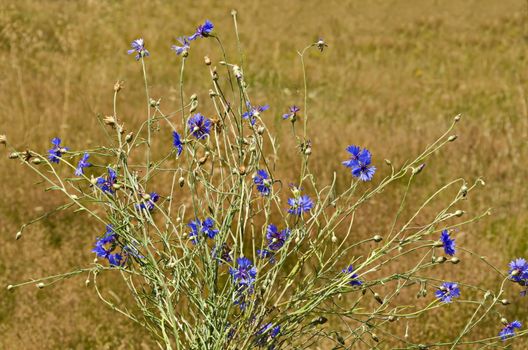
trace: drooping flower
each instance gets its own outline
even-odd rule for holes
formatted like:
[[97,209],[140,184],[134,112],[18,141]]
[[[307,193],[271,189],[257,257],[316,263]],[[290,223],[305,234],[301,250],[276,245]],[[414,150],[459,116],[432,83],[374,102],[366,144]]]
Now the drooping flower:
[[137,204],[136,203],[136,208],[140,210],[142,209],[146,210],[151,211],[155,208],[155,204],[159,199],[160,198],[159,194],[155,192],[151,192],[146,198],[144,202]]
[[209,20],[206,20],[203,25],[199,25],[196,30],[196,31],[193,35],[188,38],[190,41],[194,40],[198,38],[202,38],[210,36],[211,33],[214,27],[213,23]]
[[183,144],[181,140],[181,138],[178,132],[174,131],[173,130],[172,136],[173,134],[173,146],[176,148],[178,156],[180,156],[183,150]]
[[97,187],[98,187],[105,193],[109,194],[113,194],[116,192],[115,191],[113,187],[117,180],[117,175],[115,171],[111,168],[108,168],[108,174],[106,178],[102,177],[97,178],[96,183]]
[[189,239],[190,237],[193,244],[197,244],[201,236],[206,236],[212,239],[219,233],[219,230],[214,228],[214,220],[211,218],[207,218],[201,222],[197,219],[192,221],[188,223],[188,227],[190,227],[191,231],[189,234]]
[[443,246],[445,254],[452,256],[456,253],[455,244],[455,239],[450,238],[450,234],[447,230],[443,230],[441,233],[441,241],[443,244]]
[[450,303],[454,297],[460,297],[460,290],[457,283],[448,282],[444,282],[438,289],[435,293],[435,296],[442,302],[446,303]]
[[51,162],[55,163],[59,163],[59,157],[60,159],[65,152],[70,149],[67,147],[61,147],[61,139],[56,137],[51,140],[51,142],[53,146],[48,152],[49,153],[48,158]]
[[141,38],[138,39],[131,41],[131,45],[132,49],[128,50],[127,52],[129,55],[134,53],[138,53],[135,57],[136,61],[143,57],[146,57],[150,55],[149,51],[145,49],[144,42],[145,41]]
[[287,203],[291,206],[288,210],[289,213],[295,215],[301,216],[304,212],[306,212],[310,211],[313,207],[313,203],[309,196],[305,195],[301,195],[303,196],[298,196],[294,198],[289,198]]
[[261,193],[262,196],[267,196],[270,194],[271,190],[271,181],[268,174],[265,170],[261,169],[257,171],[257,172],[253,179],[255,186],[256,184],[257,191]]
[[188,126],[190,131],[194,137],[198,139],[202,139],[206,138],[209,134],[211,129],[212,123],[209,119],[198,113],[193,116],[194,117],[189,118],[188,122]]
[[347,151],[352,155],[349,160],[342,162],[342,164],[351,169],[352,175],[358,178],[363,181],[371,181],[377,168],[371,165],[371,156],[370,152],[366,149],[361,150],[361,148],[355,145],[351,145],[347,147]]
[[359,286],[363,284],[363,282],[357,278],[360,276],[354,272],[355,270],[353,266],[354,265],[350,265],[346,268],[342,268],[342,273],[349,275],[349,277],[350,281],[348,283],[349,285],[354,286]]
[[520,329],[522,325],[521,321],[516,320],[508,324],[500,331],[499,335],[503,341],[514,336],[515,336],[515,329]]
[[519,258],[510,262],[509,269],[508,273],[512,281],[519,283],[526,286],[528,278],[528,264],[525,259]]
[[190,48],[190,44],[186,37],[181,37],[177,39],[180,42],[181,46],[173,45],[171,47],[172,50],[176,52],[177,55],[181,55],[186,56]]
[[75,173],[76,176],[82,176],[84,173],[83,169],[87,167],[90,167],[92,164],[87,161],[89,157],[89,155],[88,153],[84,153],[83,157],[80,159],[76,168]]
[[116,235],[112,225],[107,225],[105,234],[101,237],[97,239],[93,249],[92,250],[98,257],[103,258],[108,260],[111,265],[116,266],[121,265],[122,261],[122,255],[118,253],[113,253],[116,247]]
[[282,118],[285,120],[289,119],[290,121],[295,122],[297,118],[297,114],[300,110],[299,106],[293,105],[289,107],[289,112],[285,114],[283,114]]
[[251,125],[255,125],[256,121],[260,114],[260,113],[265,111],[269,109],[269,105],[257,106],[253,107],[248,101],[246,104],[248,111],[242,114],[242,118],[247,119],[250,121]]

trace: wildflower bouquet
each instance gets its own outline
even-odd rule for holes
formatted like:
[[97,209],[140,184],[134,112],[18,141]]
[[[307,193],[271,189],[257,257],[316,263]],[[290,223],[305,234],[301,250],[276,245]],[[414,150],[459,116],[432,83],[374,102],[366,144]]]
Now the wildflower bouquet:
[[[41,176],[51,190],[63,193],[69,202],[59,209],[74,208],[99,224],[100,232],[91,249],[97,259],[85,268],[7,286],[11,290],[31,283],[40,288],[77,275],[87,275],[86,286],[93,286],[101,300],[117,312],[147,329],[161,348],[171,349],[328,348],[416,348],[470,346],[492,347],[509,338],[523,335],[521,322],[503,319],[499,308],[510,303],[503,297],[508,280],[528,286],[528,264],[522,259],[513,261],[507,273],[493,267],[487,260],[455,244],[459,228],[471,223],[488,213],[468,218],[457,206],[484,182],[480,178],[470,184],[458,178],[439,188],[409,215],[407,196],[427,159],[457,138],[451,133],[461,117],[457,116],[447,131],[410,161],[398,167],[386,160],[386,175],[382,178],[379,163],[367,148],[354,145],[353,134],[343,146],[342,164],[336,159],[331,183],[321,184],[309,168],[312,149],[308,128],[307,77],[304,61],[308,50],[323,51],[328,45],[321,39],[298,52],[303,72],[304,102],[284,108],[279,118],[291,128],[298,150],[299,163],[295,179],[279,178],[277,142],[265,123],[274,117],[270,106],[253,102],[242,65],[229,60],[211,21],[205,21],[192,35],[181,37],[172,49],[181,61],[179,110],[171,113],[163,112],[160,102],[149,95],[147,65],[150,54],[143,39],[133,40],[129,52],[141,67],[146,97],[145,120],[137,131],[126,131],[116,104],[123,82],[114,84],[114,111],[100,121],[113,132],[108,145],[84,151],[67,147],[68,139],[53,138],[47,154],[33,150],[19,151],[13,149],[9,157],[18,160]],[[405,183],[399,208],[391,225],[381,233],[360,237],[354,230],[355,215],[368,201],[399,182]],[[191,47],[203,40],[215,40],[222,55],[219,71],[206,56],[205,65],[211,76],[207,101],[202,102],[195,93],[187,100],[184,93],[185,61],[191,57]],[[456,314],[458,306],[472,308],[461,329],[452,329],[453,339],[409,339],[409,323],[418,322],[423,315],[445,308]],[[494,290],[459,281],[449,268],[460,262],[457,253],[462,250],[496,274],[499,283]],[[101,289],[97,277],[104,273],[121,276],[136,304],[126,308],[113,304]],[[501,320],[503,329],[483,337],[474,330],[489,318]],[[153,152],[156,129],[173,139],[163,153]],[[423,214],[436,199],[454,191],[453,196],[430,218]],[[346,174],[349,185],[339,191],[341,175]],[[419,302],[409,303],[408,294],[418,292]],[[435,277],[438,270],[452,277],[448,281]],[[235,12],[231,13],[237,29]],[[0,141],[9,145],[5,136]],[[433,287],[434,295],[426,294]]]

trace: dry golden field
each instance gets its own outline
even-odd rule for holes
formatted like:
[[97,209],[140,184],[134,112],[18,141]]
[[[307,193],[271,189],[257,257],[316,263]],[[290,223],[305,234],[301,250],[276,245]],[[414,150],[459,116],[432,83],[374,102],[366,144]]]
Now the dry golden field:
[[[245,70],[254,100],[273,107],[266,117],[279,136],[281,163],[286,164],[292,156],[288,130],[279,118],[286,105],[302,102],[302,77],[297,51],[322,36],[329,45],[322,55],[314,50],[307,58],[313,153],[310,165],[324,183],[347,155],[344,149],[350,142],[366,146],[373,152],[375,165],[383,170],[385,158],[400,165],[441,134],[456,114],[462,114],[457,141],[431,158],[410,197],[419,201],[449,179],[463,177],[471,181],[482,175],[487,185],[468,201],[464,210],[474,215],[492,207],[492,216],[463,229],[459,242],[475,250],[503,269],[513,257],[528,257],[527,169],[528,157],[528,2],[519,0],[437,1],[433,0],[341,1],[330,0],[250,1],[0,1],[0,130],[17,148],[48,149],[51,137],[60,136],[77,149],[97,145],[105,136],[96,116],[111,113],[114,81],[125,80],[125,88],[119,98],[119,109],[131,129],[145,119],[142,77],[138,64],[126,54],[130,41],[143,36],[151,55],[147,61],[152,95],[171,111],[179,107],[179,60],[169,49],[178,36],[191,33],[206,17],[211,20],[230,53],[236,54],[231,8],[238,11],[242,45],[245,52]],[[22,224],[58,206],[65,200],[58,194],[45,192],[37,177],[17,161],[7,160],[7,151],[0,149],[0,235],[0,285],[66,271],[90,264],[94,257],[90,250],[99,228],[81,214],[63,211],[27,228],[19,241],[14,239]],[[0,349],[154,349],[147,333],[102,305],[93,289],[84,287],[84,277],[80,276],[41,290],[31,286],[11,292],[0,291]],[[215,46],[205,40],[191,50],[186,71],[186,97],[196,92],[206,100],[210,76],[202,63],[205,54],[217,63],[221,58]],[[365,230],[381,231],[394,212],[394,202],[372,202],[362,224]],[[504,315],[528,323],[527,298],[518,297],[519,287],[509,288],[506,296],[515,302],[504,310]],[[488,276],[475,265],[464,265],[464,258],[455,271],[485,284]],[[438,337],[451,336],[450,328],[431,318],[424,336]],[[122,286],[107,275],[103,285],[114,294],[117,302],[126,302]],[[493,336],[499,333],[497,323],[490,322],[477,332]],[[513,347],[521,349],[528,345],[518,342]],[[158,136],[170,142],[170,134]],[[398,198],[395,191],[386,198]],[[457,325],[457,319],[443,322]]]

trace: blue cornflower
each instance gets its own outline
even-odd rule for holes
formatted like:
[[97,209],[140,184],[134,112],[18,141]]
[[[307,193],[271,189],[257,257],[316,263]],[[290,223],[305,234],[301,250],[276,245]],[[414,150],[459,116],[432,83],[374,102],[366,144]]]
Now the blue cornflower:
[[363,181],[371,181],[377,168],[371,165],[371,156],[370,152],[366,149],[361,150],[361,148],[354,145],[349,145],[346,150],[351,154],[350,159],[341,163],[351,169],[352,175],[358,178]]
[[300,110],[300,109],[298,106],[294,105],[289,107],[289,112],[283,115],[282,117],[284,120],[289,119],[293,122],[297,121],[296,120],[297,114]]
[[295,215],[301,216],[304,212],[306,212],[310,211],[313,207],[313,203],[309,196],[305,195],[304,195],[293,198],[289,198],[287,203],[291,206],[288,210],[289,213]]
[[180,156],[183,150],[183,144],[181,140],[181,138],[178,132],[174,131],[173,130],[172,136],[173,134],[173,146],[177,149],[177,153],[179,157]]
[[255,335],[257,339],[256,338],[255,344],[258,346],[265,346],[271,338],[271,341],[279,335],[280,331],[280,325],[273,327],[273,324],[270,322],[265,325],[259,330],[257,331]]
[[185,57],[188,52],[190,48],[190,44],[186,37],[181,37],[177,39],[180,43],[182,46],[173,45],[172,44],[171,49],[176,52],[177,55],[181,55],[182,53]]
[[212,239],[219,233],[219,229],[214,229],[214,220],[211,218],[207,218],[201,222],[198,219],[190,221],[188,225],[191,229],[189,236],[193,244],[197,244],[199,240],[200,236],[204,235]]
[[77,176],[81,176],[84,174],[83,169],[86,167],[90,167],[92,164],[87,161],[88,157],[89,159],[89,155],[88,153],[84,153],[83,157],[79,160],[77,167],[75,171],[75,175]]
[[267,196],[270,194],[271,190],[271,181],[268,174],[265,170],[261,169],[262,170],[258,170],[256,175],[254,176],[253,180],[259,193],[260,192],[262,196]]
[[251,120],[250,121],[251,125],[255,125],[257,117],[261,114],[260,113],[265,111],[269,109],[269,105],[267,105],[252,107],[250,103],[248,101],[246,104],[248,111],[242,114],[242,118]]
[[509,267],[510,267],[508,273],[510,275],[510,279],[515,282],[519,283],[526,286],[528,278],[528,264],[525,259],[519,258],[510,262]]
[[193,35],[188,38],[190,41],[194,40],[198,38],[208,37],[211,33],[214,27],[213,23],[211,21],[207,20],[206,20],[204,24],[197,27],[196,31]]
[[262,259],[269,259],[270,264],[274,264],[276,260],[275,259],[275,253],[267,249],[257,249],[256,253],[259,258]]
[[240,285],[250,286],[254,283],[257,274],[257,270],[252,264],[251,260],[245,257],[241,257],[237,259],[237,263],[238,267],[236,268],[230,268],[229,272],[232,277],[234,282]]
[[126,257],[130,256],[134,257],[137,259],[144,259],[144,256],[140,254],[138,248],[133,245],[125,245],[123,248],[123,252],[128,256]]
[[193,116],[193,117],[189,118],[188,122],[188,126],[191,133],[198,139],[202,139],[206,138],[209,133],[211,129],[212,123],[209,119],[198,113]]
[[288,238],[290,234],[290,229],[286,228],[281,231],[280,232],[275,225],[271,224],[267,227],[266,238],[268,242],[268,248],[273,251],[277,251],[282,248]]
[[516,320],[508,324],[500,331],[499,335],[503,341],[504,341],[509,338],[515,336],[515,329],[520,329],[522,325],[523,324],[519,321]]
[[460,290],[457,283],[448,282],[444,282],[435,293],[435,296],[441,301],[445,303],[449,303],[453,300],[451,298],[460,297]]
[[220,263],[221,264],[225,262],[232,262],[231,251],[230,247],[225,243],[224,242],[221,246],[217,246],[217,245],[213,246],[212,250],[211,251],[211,256],[219,261]]
[[62,156],[69,148],[65,147],[61,147],[61,139],[56,137],[51,140],[52,145],[54,146],[47,152],[49,153],[48,158],[51,162],[58,163],[60,162],[59,158],[63,157]]
[[352,286],[359,286],[363,284],[363,282],[357,278],[359,277],[355,272],[354,274],[355,269],[354,269],[353,265],[349,265],[347,268],[343,268],[342,271],[342,273],[349,275],[349,278],[350,280],[348,284]]
[[450,238],[450,235],[447,230],[443,230],[441,233],[441,241],[443,244],[443,246],[445,254],[452,256],[456,253],[455,244],[455,239]]
[[110,194],[114,194],[115,192],[113,188],[113,186],[116,182],[117,178],[117,174],[116,173],[112,168],[108,168],[108,175],[106,178],[102,177],[98,177],[96,181],[96,185],[105,193]]
[[132,49],[128,50],[127,52],[129,55],[135,52],[138,54],[135,57],[136,60],[138,60],[142,57],[146,57],[150,55],[149,51],[145,49],[144,42],[145,41],[141,38],[132,41],[131,45]]
[[151,192],[148,197],[149,197],[145,202],[138,204],[136,204],[136,208],[142,210],[140,209],[145,209],[151,211],[155,208],[155,203],[159,200],[160,196],[155,192]]
[[105,235],[97,239],[94,247],[92,250],[98,257],[103,258],[108,260],[111,265],[117,266],[121,265],[122,259],[122,255],[118,253],[111,253],[115,250],[116,244],[116,235],[113,229],[113,225],[107,225]]

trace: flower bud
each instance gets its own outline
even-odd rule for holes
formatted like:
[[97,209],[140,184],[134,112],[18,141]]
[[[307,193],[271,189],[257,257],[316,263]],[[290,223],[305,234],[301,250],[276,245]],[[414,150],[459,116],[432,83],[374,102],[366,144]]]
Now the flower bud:
[[217,93],[211,89],[209,91],[209,95],[211,98],[217,96]]
[[192,113],[196,111],[198,106],[198,102],[197,101],[193,101],[191,104],[191,106],[189,112]]
[[125,138],[125,141],[128,143],[130,143],[133,139],[134,134],[135,133],[131,132],[127,134]]
[[20,231],[19,230],[16,234],[15,239],[18,240],[22,237],[22,232]]
[[8,291],[10,291],[14,290],[14,286],[12,285],[8,285],[7,288]]
[[375,235],[372,239],[376,242],[381,242],[383,239],[383,237],[379,235]]
[[507,319],[503,317],[503,318],[500,319],[500,322],[505,325],[508,325],[508,323]]
[[42,162],[41,158],[33,158],[31,162],[36,165],[42,164],[40,163]]
[[7,140],[6,135],[0,135],[0,144],[4,144],[5,145],[7,144]]
[[190,100],[193,101],[197,101],[198,99],[198,97],[196,93],[195,93],[191,95]]
[[379,294],[378,293],[374,293],[374,297],[377,302],[381,304],[383,304],[383,300]]
[[393,315],[390,315],[388,318],[389,322],[394,322],[396,319],[397,318]]
[[208,66],[212,65],[211,64],[211,61],[209,57],[207,56],[205,56],[204,59],[205,64]]
[[185,182],[185,181],[184,177],[180,177],[179,180],[179,186],[182,187],[184,186]]
[[124,81],[116,81],[116,83],[114,85],[114,91],[117,92],[121,90],[124,86]]
[[73,198],[71,199],[78,200],[79,197],[76,195],[74,194],[69,197]]
[[239,174],[243,176],[244,175],[246,175],[246,167],[242,165],[242,167],[241,165],[238,169]]
[[312,149],[311,147],[307,147],[304,152],[306,156],[307,155],[311,155],[312,153]]
[[121,188],[121,184],[114,183],[112,186],[114,189],[119,190]]
[[85,281],[85,285],[87,288],[90,284],[90,281],[91,280],[87,279]]
[[454,264],[458,264],[460,261],[461,260],[457,257],[452,257],[450,260],[451,263]]
[[464,184],[461,188],[460,191],[463,197],[465,197],[466,196],[468,192],[468,188],[467,185]]
[[264,133],[265,129],[265,127],[263,126],[259,126],[257,129],[257,133],[260,135],[262,135]]
[[43,289],[45,286],[45,284],[41,282],[37,284],[36,283],[36,287],[40,289]]
[[385,159],[385,163],[390,166],[392,165],[392,163],[389,159]]
[[332,243],[336,243],[337,242],[337,238],[333,232],[332,235],[331,239]]
[[9,159],[17,159],[19,157],[19,153],[17,152],[13,152],[9,154]]
[[412,168],[412,174],[415,175],[419,174],[423,169],[425,167],[425,163],[424,163],[420,165],[416,168]]
[[451,142],[455,141],[457,139],[457,135],[451,135],[450,137],[449,135],[448,141]]
[[460,217],[465,213],[461,210],[457,210],[454,214],[455,216]]
[[460,121],[461,117],[460,113],[459,115],[455,116],[454,121],[456,122]]
[[436,257],[435,262],[438,263],[444,263],[446,260],[447,259],[443,256],[438,256],[440,257]]
[[500,301],[502,305],[506,305],[505,306],[510,304],[510,301],[506,299],[503,299]]
[[116,121],[114,117],[112,116],[107,116],[103,117],[103,123],[106,125],[113,127],[115,127],[116,123]]
[[159,107],[160,103],[160,100],[156,100],[152,98],[150,98],[149,103],[152,108],[154,108]]
[[378,336],[374,333],[371,334],[373,340],[377,342],[379,342],[379,340]]
[[146,193],[142,195],[142,198],[145,200],[150,200],[151,198],[150,194]]

